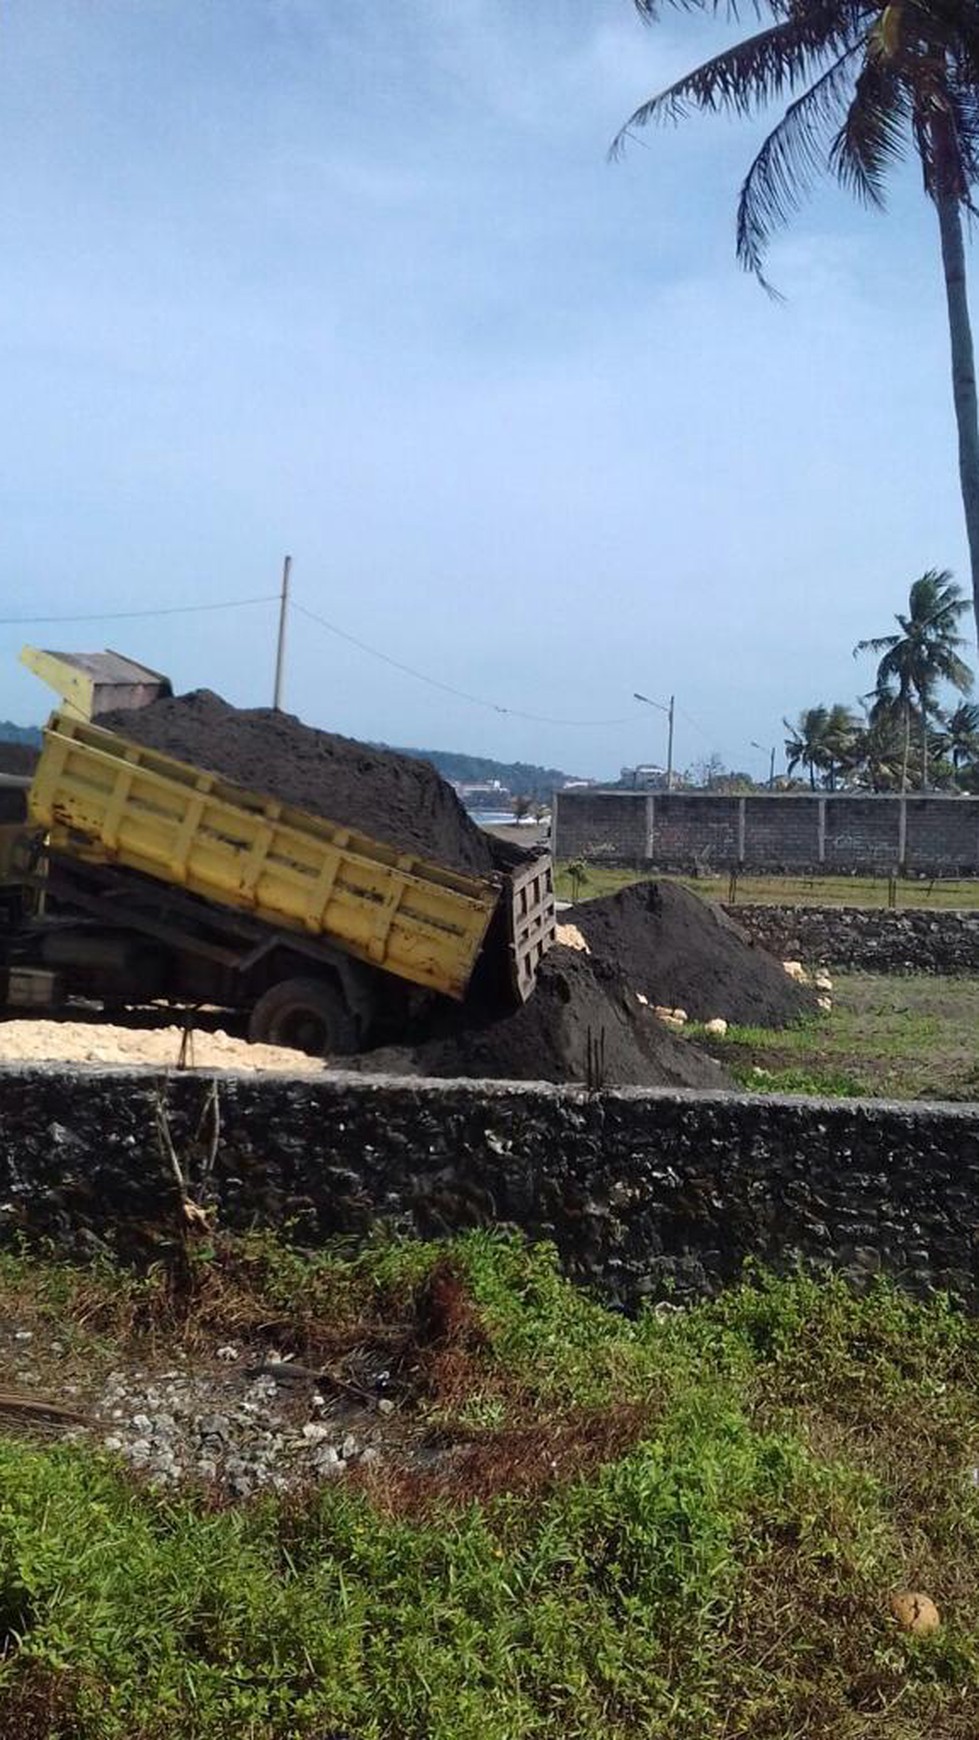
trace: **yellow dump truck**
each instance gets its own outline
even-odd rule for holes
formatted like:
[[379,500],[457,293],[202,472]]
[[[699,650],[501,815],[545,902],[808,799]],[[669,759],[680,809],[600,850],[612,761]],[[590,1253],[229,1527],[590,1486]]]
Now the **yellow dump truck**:
[[404,1033],[432,993],[462,1001],[479,985],[488,1000],[524,1000],[533,990],[537,967],[555,935],[550,857],[533,855],[490,877],[471,877],[227,781],[199,767],[169,757],[98,724],[98,713],[145,703],[171,690],[165,678],[115,654],[65,655],[25,649],[24,661],[58,690],[63,703],[45,728],[43,747],[27,796],[28,830],[35,844],[33,871],[16,875],[32,896],[6,937],[8,1002],[45,1003],[77,995],[136,1005],[160,998],[184,1004],[205,1003],[247,1012],[250,1037],[322,1053],[348,1053],[373,1039]]

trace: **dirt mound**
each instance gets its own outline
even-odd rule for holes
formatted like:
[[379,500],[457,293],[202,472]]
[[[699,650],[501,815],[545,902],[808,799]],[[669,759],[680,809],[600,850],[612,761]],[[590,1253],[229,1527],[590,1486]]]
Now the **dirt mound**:
[[337,822],[385,842],[473,875],[491,873],[496,858],[491,840],[469,817],[454,793],[431,764],[309,727],[293,716],[265,708],[238,710],[210,691],[199,690],[180,697],[163,699],[137,710],[120,710],[101,716],[98,723],[140,743],[206,769],[244,787]]
[[683,1008],[693,1020],[721,1018],[740,1025],[782,1027],[815,1010],[814,995],[789,978],[778,961],[759,946],[719,908],[673,883],[647,882],[634,884],[614,895],[584,902],[573,910],[573,920],[583,934],[596,961],[621,975],[630,987],[646,996],[651,1004]]
[[428,1074],[433,1076],[585,1083],[588,1078],[589,1035],[603,1056],[602,1078],[606,1084],[724,1089],[732,1085],[720,1066],[692,1043],[673,1035],[645,1008],[615,969],[574,949],[557,946],[542,963],[534,995],[517,1011],[502,1018],[476,1018],[465,1010],[452,1011],[443,1028],[413,1047],[389,1047],[361,1056],[354,1066],[375,1073]]

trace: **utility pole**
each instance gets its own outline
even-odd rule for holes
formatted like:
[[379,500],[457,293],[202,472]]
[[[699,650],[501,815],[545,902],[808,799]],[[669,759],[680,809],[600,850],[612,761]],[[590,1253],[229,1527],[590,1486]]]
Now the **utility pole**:
[[273,709],[281,711],[281,705],[284,671],[284,661],[290,577],[292,558],[287,554],[284,559],[281,590],[273,702]]
[[675,696],[671,695],[668,706],[658,702],[638,692],[634,692],[634,699],[668,714],[668,738],[666,780],[667,792],[672,791],[673,779],[674,719],[675,717]]

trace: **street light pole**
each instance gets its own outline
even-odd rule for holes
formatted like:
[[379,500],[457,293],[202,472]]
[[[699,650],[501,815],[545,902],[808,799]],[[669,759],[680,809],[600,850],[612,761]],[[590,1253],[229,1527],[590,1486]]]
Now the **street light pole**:
[[[775,782],[775,769],[776,747],[772,745],[769,752],[770,759],[769,764],[769,777],[768,784],[770,792],[774,790]],[[765,753],[765,746],[755,740],[751,740],[751,746]]]
[[668,736],[666,782],[668,792],[672,791],[675,705],[675,696],[671,694],[668,707],[638,692],[634,692],[635,699],[668,715]]

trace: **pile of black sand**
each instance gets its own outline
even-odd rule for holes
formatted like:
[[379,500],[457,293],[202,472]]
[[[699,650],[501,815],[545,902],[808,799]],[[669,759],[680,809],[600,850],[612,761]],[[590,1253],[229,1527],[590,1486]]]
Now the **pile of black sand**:
[[534,993],[520,1009],[501,1018],[480,1017],[464,1007],[444,1014],[439,1028],[419,1044],[381,1048],[350,1061],[353,1067],[371,1072],[490,1079],[585,1083],[588,1079],[589,1034],[599,1049],[604,1084],[726,1089],[732,1084],[719,1065],[694,1044],[675,1035],[644,1007],[615,970],[574,949],[554,947],[542,963]]
[[198,690],[180,697],[162,699],[140,709],[115,711],[98,717],[98,725],[214,773],[238,785],[357,830],[404,851],[415,853],[451,868],[479,876],[492,873],[496,859],[491,838],[470,819],[453,790],[431,764],[307,726],[296,717],[266,708],[239,710],[208,690]]
[[788,977],[779,961],[752,940],[721,908],[670,882],[647,882],[631,885],[614,895],[586,901],[564,916],[579,927],[596,962],[620,975],[633,990],[643,993],[653,1005],[683,1008],[691,1019],[707,1020],[719,1017],[740,1025],[780,1028],[815,1010],[814,994]]

